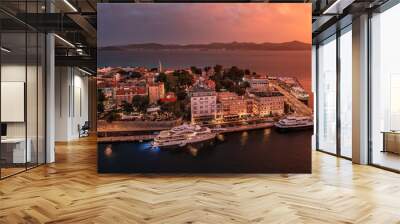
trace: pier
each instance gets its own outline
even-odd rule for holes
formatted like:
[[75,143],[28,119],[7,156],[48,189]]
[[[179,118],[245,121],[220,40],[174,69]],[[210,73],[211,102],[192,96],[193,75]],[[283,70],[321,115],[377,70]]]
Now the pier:
[[[124,142],[143,141],[147,141],[152,140],[158,135],[154,134],[147,134],[143,135],[139,135],[119,136],[114,136],[98,137],[98,142]],[[274,122],[263,122],[265,123],[251,124],[244,125],[229,127],[224,127],[225,130],[218,131],[215,133],[226,133],[244,131],[260,129],[266,128],[270,128],[274,126]]]
[[98,137],[97,140],[99,142],[126,142],[141,141],[152,140],[158,135],[137,135],[133,136],[121,136],[103,137]]
[[266,123],[252,124],[239,126],[231,127],[227,127],[226,130],[216,132],[219,133],[226,133],[235,132],[251,130],[261,129],[266,128],[270,128],[274,126],[274,124],[273,122],[270,122]]
[[297,114],[300,114],[306,116],[312,116],[313,112],[311,108],[306,105],[292,94],[288,91],[282,87],[275,81],[274,81],[270,83],[272,86],[282,94],[283,94],[285,98],[285,102],[293,108]]

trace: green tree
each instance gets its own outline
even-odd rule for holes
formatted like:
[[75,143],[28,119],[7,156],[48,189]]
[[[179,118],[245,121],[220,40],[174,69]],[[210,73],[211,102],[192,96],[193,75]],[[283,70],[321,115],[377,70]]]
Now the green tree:
[[210,79],[214,81],[216,85],[216,90],[219,91],[224,88],[224,86],[222,82],[223,78],[222,72],[223,68],[221,65],[215,65],[214,68],[214,73],[211,77],[210,75]]
[[221,81],[222,86],[226,89],[232,92],[234,91],[235,83],[231,80],[229,78],[225,78],[225,79]]
[[183,90],[179,90],[176,94],[178,100],[182,100],[186,99],[187,95],[185,91]]
[[165,90],[168,92],[168,91],[172,91],[173,87],[173,83],[172,83],[170,78],[166,74],[162,72],[163,73],[158,73],[160,74],[156,77],[155,81],[157,82],[161,82],[164,83]]
[[130,72],[129,73],[130,78],[141,78],[142,76],[143,75],[139,72],[134,71]]
[[178,78],[176,76],[170,75],[169,74],[167,81],[168,79],[167,83],[168,81],[168,87],[170,89],[166,91],[169,91],[176,92],[179,88],[178,82]]
[[246,81],[242,82],[241,81],[240,87],[242,88],[246,88],[250,87],[250,83]]
[[97,89],[97,111],[100,113],[104,113],[105,108],[104,107],[104,102],[106,99],[105,95],[101,89]]
[[224,73],[224,78],[228,78],[236,83],[237,83],[243,80],[244,75],[244,71],[235,66],[232,66],[229,70]]
[[106,116],[106,121],[110,123],[112,123],[112,122],[120,119],[120,115],[115,111],[113,110],[109,112]]
[[193,83],[194,79],[193,75],[188,72],[184,70],[175,70],[173,74],[177,79],[177,85],[178,85],[176,89],[180,89],[185,87],[187,86],[191,86]]
[[97,101],[100,102],[104,102],[106,99],[105,95],[101,89],[97,89]]
[[102,102],[97,102],[97,109],[98,113],[104,113],[105,107],[104,108],[104,103]]
[[214,73],[218,75],[219,73],[221,76],[222,72],[222,68],[223,69],[222,65],[218,65],[218,64],[214,66]]
[[200,68],[195,67],[197,66],[191,66],[190,68],[192,73],[194,74],[201,75],[202,73],[202,69]]
[[162,73],[159,73],[155,80],[157,81],[155,82],[163,82],[163,83],[167,82],[167,75],[165,73],[161,72]]
[[124,112],[129,114],[133,112],[133,108],[132,104],[126,101],[123,101],[122,105],[123,111]]
[[135,95],[132,100],[132,106],[137,110],[142,112],[146,112],[147,108],[149,104],[149,100],[148,96]]

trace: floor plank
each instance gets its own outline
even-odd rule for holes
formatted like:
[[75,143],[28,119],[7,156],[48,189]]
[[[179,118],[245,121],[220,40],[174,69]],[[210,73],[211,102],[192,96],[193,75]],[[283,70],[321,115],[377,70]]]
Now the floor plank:
[[313,152],[313,173],[297,175],[283,174],[264,175],[246,174],[182,175],[96,174],[96,138],[87,138],[82,140],[68,143],[58,143],[56,147],[56,163],[40,167],[0,181],[0,223],[400,223],[400,175],[368,166],[354,165],[349,161],[318,152]]

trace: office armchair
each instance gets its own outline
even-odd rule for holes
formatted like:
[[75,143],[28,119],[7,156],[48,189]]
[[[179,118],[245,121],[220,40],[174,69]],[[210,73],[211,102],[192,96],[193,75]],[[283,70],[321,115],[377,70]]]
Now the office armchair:
[[78,127],[79,131],[79,138],[83,137],[87,137],[89,134],[90,125],[89,121],[85,121],[85,123],[80,127],[79,128],[80,124]]

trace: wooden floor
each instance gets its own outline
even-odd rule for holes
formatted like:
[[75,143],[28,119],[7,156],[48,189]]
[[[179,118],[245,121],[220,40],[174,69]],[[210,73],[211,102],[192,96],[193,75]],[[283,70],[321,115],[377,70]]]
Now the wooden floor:
[[313,152],[313,174],[309,175],[199,175],[97,175],[96,170],[96,139],[87,139],[83,141],[57,145],[57,163],[40,167],[7,179],[0,181],[0,223],[124,223],[245,223],[371,223],[375,224],[400,223],[400,175],[372,167],[353,165],[348,161],[318,152]]

